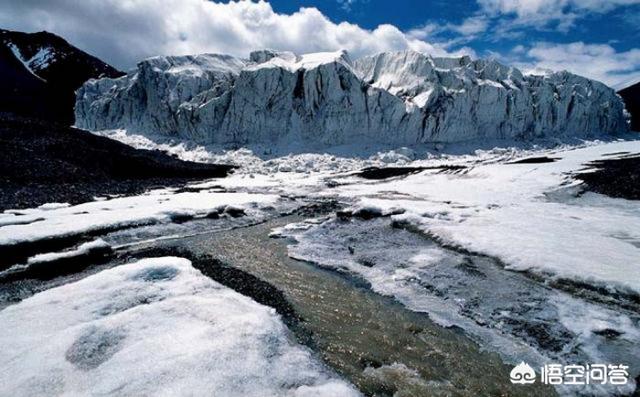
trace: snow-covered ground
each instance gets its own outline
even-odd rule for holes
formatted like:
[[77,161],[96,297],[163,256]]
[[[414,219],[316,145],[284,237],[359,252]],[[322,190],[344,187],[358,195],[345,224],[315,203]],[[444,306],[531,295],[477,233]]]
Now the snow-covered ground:
[[193,268],[188,260],[174,257],[146,259],[104,271],[79,281],[43,292],[0,312],[0,367],[0,394],[10,396],[69,395],[165,395],[274,396],[359,396],[354,388],[330,372],[307,350],[292,342],[285,325],[274,311],[213,281]]
[[[273,236],[287,237],[296,242],[289,246],[289,256],[341,271],[367,281],[375,292],[394,298],[412,311],[428,313],[431,319],[444,326],[458,326],[487,350],[499,352],[504,360],[513,364],[524,361],[537,368],[547,363],[621,362],[631,366],[633,374],[640,372],[640,349],[635,341],[640,337],[640,316],[637,311],[624,309],[618,306],[597,304],[544,284],[516,272],[506,271],[501,264],[488,258],[444,248],[412,231],[393,226],[393,221],[387,218],[368,220],[335,220],[329,217],[302,222],[274,230]],[[613,389],[591,387],[589,394],[610,395]],[[613,339],[604,335],[614,333]],[[629,392],[627,388],[618,392]]]
[[310,173],[329,172],[333,173],[350,171],[369,166],[381,166],[392,163],[398,165],[406,164],[415,159],[416,153],[412,150],[406,148],[395,150],[377,150],[378,146],[367,147],[347,145],[313,153],[294,143],[289,146],[276,146],[254,145],[249,148],[244,147],[235,149],[219,145],[203,145],[189,141],[158,136],[151,136],[129,133],[125,130],[105,130],[92,133],[114,139],[139,149],[160,150],[171,154],[183,160],[200,162],[232,164],[242,167],[238,172],[242,174],[260,174],[269,175],[280,172],[285,173]]
[[[507,361],[526,360],[538,364],[559,360],[570,364],[580,361],[629,364],[632,376],[640,374],[640,350],[635,344],[640,335],[640,316],[635,302],[640,294],[640,207],[637,202],[588,192],[580,195],[580,187],[573,174],[584,171],[587,163],[604,158],[612,159],[640,151],[640,141],[587,142],[550,148],[530,147],[473,150],[468,147],[399,148],[394,150],[338,148],[329,153],[270,152],[270,148],[224,149],[167,141],[163,143],[121,131],[101,133],[138,147],[168,151],[184,159],[208,162],[231,162],[242,167],[227,178],[194,183],[188,191],[165,189],[134,197],[112,198],[74,206],[52,203],[36,209],[8,211],[0,215],[0,246],[89,233],[105,239],[95,244],[123,245],[147,235],[188,234],[190,229],[213,227],[206,216],[242,209],[248,219],[259,220],[268,211],[285,212],[292,208],[291,198],[311,200],[337,200],[349,210],[383,214],[386,218],[370,221],[341,221],[332,215],[275,230],[273,235],[291,238],[290,256],[334,268],[368,281],[375,292],[394,297],[412,311],[426,312],[440,324],[460,326],[491,350],[500,352]],[[431,167],[418,173],[380,180],[365,180],[356,173],[362,168],[388,166]],[[32,257],[31,262],[81,253],[92,246],[77,246],[72,250]],[[513,163],[520,158],[546,157],[554,161]],[[40,299],[41,294],[12,308],[16,310],[31,301]],[[16,317],[16,327],[28,317]],[[0,313],[0,323],[8,314],[6,309]],[[612,390],[603,389],[594,391],[605,395]]]
[[222,213],[230,208],[238,208],[254,214],[262,208],[272,206],[277,200],[279,196],[266,194],[230,193],[211,190],[196,192],[177,192],[173,189],[159,189],[143,195],[90,202],[74,206],[60,205],[56,206],[50,205],[34,209],[20,210],[10,210],[0,215],[0,245],[9,245],[55,237],[64,237],[90,232],[159,223],[169,223],[177,219],[205,217],[214,213]]
[[[196,218],[223,211],[226,206],[241,207],[248,211],[274,206],[280,195],[340,199],[354,208],[375,209],[384,213],[397,212],[393,219],[421,230],[445,244],[498,258],[507,269],[530,272],[549,279],[564,279],[581,282],[627,294],[640,295],[640,260],[640,208],[635,202],[591,193],[577,195],[576,182],[570,174],[581,171],[589,161],[615,157],[607,154],[623,152],[640,153],[640,141],[594,142],[577,147],[535,150],[497,149],[461,155],[424,155],[417,160],[415,151],[405,148],[368,157],[341,157],[324,154],[289,155],[273,159],[262,159],[247,150],[225,153],[243,167],[230,177],[193,185],[204,190],[197,192],[178,192],[168,189],[153,191],[141,196],[117,198],[71,206],[53,204],[30,210],[5,211],[0,217],[0,246],[109,229],[157,223],[171,223],[174,219]],[[358,169],[387,164],[421,166],[455,165],[465,167],[452,173],[435,168],[401,178],[378,181],[365,180],[352,173]],[[191,159],[219,161],[223,159],[201,147],[185,149]],[[510,160],[528,156],[547,156],[557,160],[549,163],[510,164]],[[193,153],[202,153],[199,159]]]
[[532,272],[544,276],[564,278],[640,295],[640,207],[637,202],[590,193],[577,196],[574,187],[578,184],[569,174],[582,170],[589,161],[604,158],[616,158],[605,154],[624,152],[640,152],[640,141],[631,141],[588,146],[580,149],[544,152],[539,154],[558,159],[553,162],[537,164],[511,164],[503,162],[479,164],[470,163],[467,169],[455,173],[430,170],[401,179],[378,183],[362,183],[354,178],[347,179],[347,184],[332,189],[331,193],[354,199],[354,208],[374,208],[386,213],[402,210],[403,214],[393,215],[393,219],[410,224],[448,244],[499,258],[507,269]]
[[[635,201],[613,198],[590,192],[579,194],[579,183],[571,175],[583,171],[590,161],[640,152],[640,141],[589,144],[581,147],[518,153],[514,157],[550,157],[554,162],[512,164],[513,153],[483,152],[477,155],[414,162],[410,165],[456,164],[466,167],[458,170],[433,169],[402,177],[379,181],[366,181],[355,175],[338,176],[331,188],[322,189],[314,194],[339,199],[349,204],[350,211],[389,215],[384,221],[344,221],[331,217],[293,225],[274,231],[274,235],[292,238],[289,256],[340,270],[366,280],[376,292],[394,297],[411,310],[425,312],[444,326],[455,325],[464,329],[488,349],[499,352],[509,362],[516,363],[523,359],[532,364],[591,362],[620,362],[630,366],[633,377],[640,372],[640,352],[636,342],[640,334],[640,316],[636,307],[627,310],[624,305],[640,296],[640,205]],[[591,386],[582,391],[588,394],[630,393],[635,383],[631,382],[620,389]],[[558,391],[572,395],[578,389],[569,387]]]
[[[255,144],[238,147],[231,145],[205,145],[185,139],[177,139],[155,134],[135,134],[122,129],[91,131],[93,134],[110,138],[139,149],[160,150],[183,160],[196,162],[232,164],[241,167],[235,173],[240,175],[251,174],[273,175],[296,174],[314,175],[320,173],[337,174],[367,167],[402,166],[409,165],[432,165],[444,163],[466,163],[504,161],[529,156],[536,156],[542,152],[567,150],[610,142],[597,140],[587,141],[578,138],[558,140],[550,138],[531,141],[486,139],[447,144],[443,143],[426,144],[410,147],[397,147],[392,149],[387,145],[381,145],[374,142],[355,145],[342,145],[319,148],[315,150],[298,142],[274,145]],[[632,142],[635,138],[634,133],[624,137]]]

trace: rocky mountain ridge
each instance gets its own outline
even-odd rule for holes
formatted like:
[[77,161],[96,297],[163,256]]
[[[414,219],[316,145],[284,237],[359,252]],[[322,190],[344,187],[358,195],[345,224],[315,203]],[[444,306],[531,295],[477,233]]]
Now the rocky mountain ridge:
[[75,90],[90,78],[117,77],[124,75],[120,71],[75,47],[57,35],[48,32],[26,33],[0,29],[0,111],[54,120],[69,124],[73,123],[73,108],[75,100]]

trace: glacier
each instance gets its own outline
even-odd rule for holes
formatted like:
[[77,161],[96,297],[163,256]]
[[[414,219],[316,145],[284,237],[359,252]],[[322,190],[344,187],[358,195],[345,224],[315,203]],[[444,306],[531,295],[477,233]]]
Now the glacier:
[[88,80],[76,93],[76,127],[92,130],[125,129],[129,132],[151,134],[186,139],[205,144],[272,144],[298,142],[308,147],[324,147],[348,144],[371,143],[407,145],[502,139],[529,140],[539,138],[590,137],[621,134],[628,131],[623,102],[614,90],[602,83],[563,71],[540,76],[524,74],[516,68],[503,65],[494,60],[473,60],[469,57],[439,58],[412,51],[382,53],[353,60],[346,51],[298,55],[288,52],[263,50],[252,52],[246,60],[226,55],[164,56],[143,60],[124,77]]

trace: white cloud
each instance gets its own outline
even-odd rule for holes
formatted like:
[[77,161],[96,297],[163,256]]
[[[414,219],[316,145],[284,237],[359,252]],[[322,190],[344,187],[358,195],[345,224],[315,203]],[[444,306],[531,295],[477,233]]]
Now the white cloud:
[[[495,58],[504,63],[519,67],[525,70],[566,70],[583,76],[601,81],[615,88],[621,88],[640,79],[640,49],[634,49],[618,52],[612,46],[615,41],[604,44],[597,44],[578,42],[562,44],[558,43],[540,42],[531,44],[526,35],[532,27],[537,29],[566,31],[573,27],[577,20],[591,14],[605,14],[619,7],[640,4],[640,0],[477,0],[481,10],[474,15],[464,20],[459,25],[448,23],[429,23],[408,33],[412,36],[438,42],[444,49],[477,40],[492,42],[520,40],[520,44],[514,46],[512,50],[501,54],[485,48],[484,55]],[[623,23],[633,23],[637,18],[637,13],[628,12]],[[443,37],[447,37],[446,41],[438,40]]]
[[[515,27],[521,25],[534,26],[542,29],[554,23],[557,30],[565,31],[572,27],[576,20],[590,13],[606,13],[618,7],[640,4],[640,0],[477,0],[482,12],[492,16],[508,15],[515,16],[515,20],[507,22]],[[505,24],[503,28],[509,26]]]
[[422,25],[410,30],[407,32],[408,36],[416,39],[425,40],[435,35],[436,35],[442,31],[442,26],[435,23],[429,23]]
[[[59,34],[81,48],[121,68],[128,68],[147,56],[214,52],[245,56],[252,50],[262,48],[294,51],[299,53],[347,49],[356,57],[381,51],[411,49],[439,56],[467,54],[475,56],[473,49],[464,47],[454,52],[450,50],[478,37],[486,37],[492,21],[499,14],[512,14],[519,18],[533,20],[538,16],[559,15],[566,19],[571,13],[608,10],[613,7],[640,2],[640,0],[485,0],[477,0],[491,13],[470,17],[458,24],[428,24],[404,33],[393,25],[383,24],[370,31],[348,22],[334,23],[315,8],[303,8],[291,14],[276,14],[269,3],[247,1],[220,3],[201,0],[40,0],[23,0],[19,1],[0,1],[0,27],[28,31],[47,30]],[[553,69],[565,69],[613,85],[640,77],[640,49],[617,53],[612,46],[579,43],[565,44],[540,43],[530,47],[516,46],[518,50],[499,58],[503,61],[530,68],[535,66]],[[460,36],[444,40],[433,39],[444,32]]]
[[[451,49],[470,42],[478,37],[487,30],[490,20],[481,14],[464,19],[460,24],[454,24],[450,23],[442,24],[431,22],[407,31],[407,36],[421,40],[427,40],[427,39],[445,49]],[[470,55],[475,56],[475,51],[465,47],[459,50]],[[454,38],[450,38],[451,34],[453,34]],[[443,37],[450,36],[445,39]]]
[[512,50],[513,53],[516,54],[521,54],[525,52],[526,50],[526,48],[522,45],[516,45]]
[[[521,62],[517,65],[524,69],[541,68],[555,70],[567,70],[571,72],[601,81],[615,88],[621,88],[625,84],[640,79],[640,49],[634,49],[623,52],[618,52],[608,44],[586,44],[581,41],[567,44],[537,43],[526,52],[529,61]],[[522,47],[517,50],[523,52]]]
[[448,53],[442,45],[428,43],[417,37],[403,33],[395,26],[384,24],[370,31],[348,22],[334,23],[315,8],[302,8],[291,15],[275,13],[269,3],[245,1],[222,3],[200,0],[48,0],[0,1],[0,26],[11,29],[27,31],[46,30],[59,34],[74,44],[121,68],[129,68],[142,58],[157,55],[214,52],[245,56],[253,49],[268,48],[293,51],[299,53],[345,49],[357,56],[383,51],[411,49],[436,55],[444,55]]
[[358,0],[337,0],[337,1],[341,6],[342,9],[348,12],[349,11],[351,11],[351,6]]
[[431,37],[434,37],[446,32],[453,32],[463,36],[470,40],[472,38],[479,33],[482,33],[486,31],[489,25],[489,19],[481,15],[477,15],[465,19],[459,24],[445,23],[447,24],[439,24],[434,22],[428,23],[410,30],[407,32],[409,36],[423,40]]
[[489,22],[487,18],[483,16],[474,16],[466,19],[459,25],[447,24],[448,29],[452,30],[458,33],[466,36],[478,34],[486,31],[488,26]]

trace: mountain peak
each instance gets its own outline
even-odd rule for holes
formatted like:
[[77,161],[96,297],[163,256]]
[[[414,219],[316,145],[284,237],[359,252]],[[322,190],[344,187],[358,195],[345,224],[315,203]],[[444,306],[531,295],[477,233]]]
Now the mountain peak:
[[0,84],[2,91],[0,99],[0,111],[34,114],[41,117],[50,118],[72,122],[74,91],[90,78],[115,77],[122,75],[120,71],[68,43],[65,39],[46,31],[27,33],[0,29],[0,63],[4,78]]

